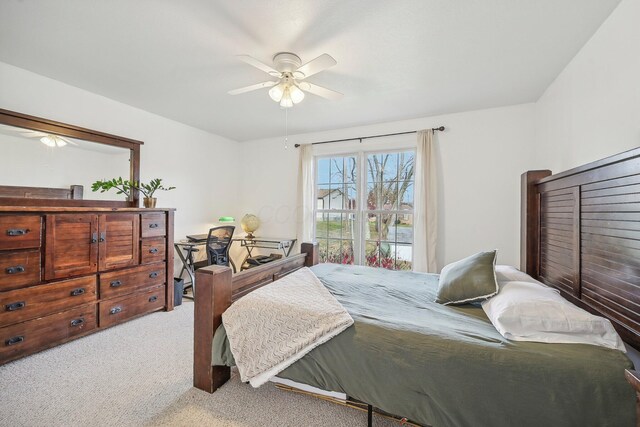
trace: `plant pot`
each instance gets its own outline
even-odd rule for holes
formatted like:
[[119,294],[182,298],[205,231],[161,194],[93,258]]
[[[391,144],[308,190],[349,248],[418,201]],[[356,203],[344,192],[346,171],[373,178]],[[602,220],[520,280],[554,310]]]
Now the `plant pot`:
[[143,200],[144,207],[147,208],[155,208],[156,206],[157,198],[153,197],[145,197]]

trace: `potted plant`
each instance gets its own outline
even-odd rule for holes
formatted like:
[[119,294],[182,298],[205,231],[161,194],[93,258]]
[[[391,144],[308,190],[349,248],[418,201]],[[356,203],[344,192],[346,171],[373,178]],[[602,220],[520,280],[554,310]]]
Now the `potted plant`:
[[162,179],[157,178],[151,180],[149,184],[146,184],[142,182],[133,182],[119,177],[108,180],[99,180],[93,183],[91,188],[94,192],[99,191],[103,193],[112,189],[117,190],[117,194],[124,194],[128,200],[132,189],[138,189],[144,196],[143,203],[145,208],[155,208],[157,200],[153,195],[157,190],[168,191],[176,188],[174,187],[165,187],[161,184]]
[[156,178],[158,179],[152,179],[149,184],[146,184],[141,182],[136,185],[140,192],[142,192],[145,197],[144,197],[143,201],[145,208],[153,208],[156,206],[157,198],[153,197],[154,193],[159,190],[166,191],[172,190],[176,187],[169,187],[167,188],[161,185],[162,179]]
[[94,182],[91,187],[93,192],[99,191],[103,193],[112,189],[116,189],[118,194],[124,194],[128,200],[130,195],[131,189],[137,187],[131,181],[127,180],[123,180],[122,176],[109,180],[99,180]]

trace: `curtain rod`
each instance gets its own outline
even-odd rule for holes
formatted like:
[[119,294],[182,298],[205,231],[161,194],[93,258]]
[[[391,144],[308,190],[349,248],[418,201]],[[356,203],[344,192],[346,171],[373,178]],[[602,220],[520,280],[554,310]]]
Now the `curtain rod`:
[[[393,133],[388,134],[367,136],[361,137],[343,139],[326,141],[316,142],[310,144],[312,145],[316,145],[332,143],[358,140],[361,141],[367,139],[377,138],[384,137],[400,135],[417,133],[419,131],[409,131],[405,132]],[[432,131],[445,131],[445,126],[439,126],[441,127],[432,128]],[[300,147],[301,144],[295,144],[294,147],[296,148]]]

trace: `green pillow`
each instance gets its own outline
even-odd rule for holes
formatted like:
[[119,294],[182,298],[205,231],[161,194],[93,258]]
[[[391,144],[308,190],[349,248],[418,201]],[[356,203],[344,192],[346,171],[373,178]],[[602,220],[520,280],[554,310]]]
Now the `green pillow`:
[[496,250],[488,252],[481,252],[445,266],[440,274],[436,302],[444,305],[457,304],[464,304],[483,301],[497,294],[498,290],[498,285],[495,273]]

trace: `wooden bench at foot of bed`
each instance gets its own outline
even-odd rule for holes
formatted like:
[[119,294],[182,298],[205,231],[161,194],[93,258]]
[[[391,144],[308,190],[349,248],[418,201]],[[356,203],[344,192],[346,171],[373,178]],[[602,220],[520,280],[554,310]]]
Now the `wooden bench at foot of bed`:
[[196,278],[197,288],[195,301],[194,342],[194,387],[212,393],[230,378],[230,368],[225,366],[212,366],[212,345],[215,332],[222,322],[222,314],[234,301],[255,290],[305,266],[309,267],[318,263],[318,243],[301,243],[301,253],[232,275],[231,268],[224,266],[209,266],[196,271]]

